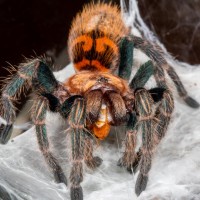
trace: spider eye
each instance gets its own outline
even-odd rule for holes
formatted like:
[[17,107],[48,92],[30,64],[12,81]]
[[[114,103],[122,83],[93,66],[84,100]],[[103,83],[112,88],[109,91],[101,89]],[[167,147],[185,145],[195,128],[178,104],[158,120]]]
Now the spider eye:
[[108,83],[108,79],[104,77],[100,77],[98,80],[99,83]]

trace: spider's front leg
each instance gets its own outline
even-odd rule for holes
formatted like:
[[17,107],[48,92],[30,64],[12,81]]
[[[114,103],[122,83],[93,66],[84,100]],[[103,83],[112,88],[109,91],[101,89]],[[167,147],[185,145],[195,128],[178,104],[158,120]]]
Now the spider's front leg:
[[137,123],[136,114],[134,113],[130,113],[129,119],[126,127],[125,144],[125,150],[123,154],[122,158],[120,158],[118,162],[118,166],[125,167],[126,167],[129,172],[131,173],[136,170],[140,158],[139,153],[137,153],[135,152],[137,137],[138,127]]
[[49,104],[47,99],[43,97],[41,97],[35,101],[34,106],[32,110],[32,119],[35,125],[36,133],[39,147],[45,159],[45,160],[53,174],[56,181],[56,182],[61,183],[65,183],[63,184],[67,185],[67,179],[64,173],[57,160],[50,151],[49,147],[49,143],[47,133],[45,122],[46,117],[46,113],[49,107]]
[[[148,174],[151,167],[152,156],[157,145],[164,136],[166,132],[174,106],[173,98],[171,93],[168,89],[160,88],[156,88],[149,91],[144,89],[140,89],[136,90],[135,95],[135,108],[139,116],[138,126],[140,126],[142,130],[142,145],[140,149],[141,153],[141,158],[139,165],[139,169],[140,171],[136,183],[135,190],[137,195],[140,195],[141,192],[145,190],[147,184],[148,178]],[[151,94],[155,90],[156,92],[158,89],[162,91],[162,97],[158,98]],[[159,98],[159,102],[157,108],[155,112],[153,112],[153,105]]]
[[4,144],[7,143],[11,136],[12,132],[12,127],[16,117],[14,103],[24,88],[31,88],[31,86],[35,86],[35,89],[43,91],[47,93],[49,93],[53,92],[58,85],[58,83],[55,78],[53,74],[47,65],[44,59],[40,59],[38,58],[27,62],[20,65],[16,75],[13,76],[9,82],[7,82],[7,83],[3,89],[0,103],[1,107],[0,112],[2,117],[6,120],[7,124],[3,129],[0,136],[0,143]]
[[83,179],[83,162],[82,164],[84,153],[84,141],[86,133],[84,128],[85,124],[85,107],[83,99],[79,98],[81,99],[76,99],[70,113],[69,120],[71,138],[72,148],[72,167],[70,175],[70,190],[71,200],[83,200],[83,193],[82,188],[80,185]]
[[162,97],[159,102],[157,106],[157,108],[155,112],[154,122],[155,136],[155,143],[159,143],[161,139],[165,136],[166,131],[170,121],[171,115],[174,109],[174,103],[173,96],[170,90],[169,90],[165,80],[164,71],[162,68],[156,68],[155,70],[155,74],[154,74],[157,84],[163,91]]
[[148,178],[148,174],[151,167],[152,155],[153,155],[154,147],[154,136],[153,119],[154,119],[152,106],[153,107],[154,102],[152,97],[148,91],[144,89],[138,89],[135,93],[135,108],[139,116],[138,122],[138,126],[140,126],[142,130],[142,145],[140,149],[141,149],[141,159],[139,165],[139,171],[140,171],[136,182],[135,191],[138,196],[141,192],[145,190],[147,184]]
[[16,117],[15,108],[13,104],[13,102],[17,100],[18,95],[22,92],[24,88],[30,88],[31,77],[33,76],[36,67],[36,63],[34,61],[32,62],[26,64],[28,65],[24,65],[20,66],[19,70],[16,75],[12,76],[10,81],[5,81],[5,85],[3,89],[2,90],[2,94],[0,104],[0,113],[2,117],[6,120],[7,124],[4,126],[2,131],[0,135],[0,143],[2,144],[6,144],[10,138],[12,133],[12,128]]
[[[1,138],[0,143],[4,144],[8,141],[11,135],[11,129],[9,129],[15,119],[15,111],[13,103],[24,87],[33,87],[33,91],[39,92],[39,99],[37,103],[35,100],[34,108],[32,111],[32,115],[34,123],[35,123],[36,131],[39,147],[44,156],[47,163],[53,173],[55,178],[57,182],[62,182],[67,184],[67,180],[63,172],[56,159],[49,150],[49,144],[46,129],[45,121],[47,108],[49,108],[55,112],[60,101],[52,94],[60,89],[62,94],[67,95],[67,93],[57,81],[46,63],[45,59],[39,59],[37,58],[21,65],[17,73],[4,88],[2,95],[2,116],[8,123],[1,134]],[[59,93],[58,97],[59,99],[61,95]]]
[[[135,112],[131,113],[130,112],[130,117],[128,123],[127,123],[125,143],[125,151],[121,159],[119,160],[118,165],[126,167],[129,172],[135,172],[141,157],[141,149],[138,150],[137,153],[135,151],[137,138],[137,134],[139,126],[138,125],[138,120]],[[154,67],[152,61],[148,61],[141,66],[132,80],[129,85],[133,92],[134,91],[138,89],[136,88],[143,88],[147,82],[154,72]],[[152,96],[153,94],[152,98],[157,99],[155,98],[160,99],[156,96],[160,96],[158,89],[159,88],[154,88],[158,91],[151,90],[149,91]],[[126,59],[124,65],[126,66],[128,61]],[[123,75],[124,74],[122,68],[121,71],[121,75]],[[129,44],[128,42],[127,45]]]

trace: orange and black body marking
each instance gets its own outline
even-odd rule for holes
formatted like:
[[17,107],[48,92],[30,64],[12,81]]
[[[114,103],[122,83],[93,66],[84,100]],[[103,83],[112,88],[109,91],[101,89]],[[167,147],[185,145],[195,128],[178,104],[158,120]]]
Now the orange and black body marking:
[[[114,6],[110,4],[90,4],[85,7],[82,12],[77,15],[72,24],[69,36],[68,44],[70,57],[75,69],[78,74],[79,79],[85,80],[87,82],[85,84],[79,84],[80,81],[76,81],[73,76],[72,81],[76,83],[73,85],[79,85],[79,90],[84,85],[84,89],[88,89],[97,82],[90,77],[84,77],[85,73],[90,76],[100,74],[97,76],[105,76],[105,72],[106,73],[110,74],[109,80],[116,82],[112,85],[116,85],[118,81],[113,81],[117,78],[111,75],[118,69],[120,57],[120,48],[119,50],[120,39],[126,35],[128,31],[123,22],[121,16],[120,11],[117,6]],[[100,109],[100,113],[99,118],[90,128],[96,137],[100,139],[104,139],[108,134],[110,130],[110,122],[107,117],[108,111],[107,107],[104,109]],[[75,88],[72,92],[76,93],[77,91]],[[73,87],[69,87],[72,89]]]
[[85,70],[94,71],[109,72],[113,72],[117,69],[117,65],[120,58],[119,53],[119,46],[120,38],[127,34],[127,29],[124,24],[121,18],[120,12],[117,6],[115,6],[108,4],[102,4],[90,4],[85,7],[82,12],[77,15],[72,24],[71,30],[69,36],[69,42],[68,44],[70,57],[76,71],[81,71]]

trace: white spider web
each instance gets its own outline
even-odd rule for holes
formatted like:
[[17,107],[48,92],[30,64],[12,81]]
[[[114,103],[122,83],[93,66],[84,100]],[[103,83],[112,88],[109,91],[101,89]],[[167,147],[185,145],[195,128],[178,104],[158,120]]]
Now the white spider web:
[[[200,199],[200,158],[199,154],[200,150],[200,109],[195,110],[187,106],[176,94],[175,88],[174,90],[175,96],[175,110],[166,136],[159,145],[157,152],[153,160],[153,164],[149,176],[149,181],[146,190],[142,193],[138,199],[143,200],[153,200],[157,199],[162,200],[196,200]],[[55,183],[52,175],[49,171],[39,150],[37,145],[34,127],[22,135],[17,137],[6,145],[0,145],[0,196],[2,193],[3,188],[9,192],[9,197],[0,197],[0,199],[7,200],[64,200],[69,199],[69,189],[62,184]],[[137,199],[134,193],[134,186],[137,175],[131,175],[123,169],[116,166],[121,154],[120,143],[120,139],[123,135],[121,130],[114,129],[115,144],[112,137],[107,141],[103,142],[96,150],[96,154],[103,158],[104,162],[97,170],[93,171],[85,169],[84,178],[82,185],[84,192],[84,200],[109,200],[113,199],[118,200],[130,200]],[[47,126],[52,150],[61,164],[68,177],[69,175],[70,165],[68,153],[67,134],[64,130],[65,126],[58,115],[49,114],[47,118]],[[175,68],[190,95],[200,102],[200,67],[195,68],[185,63],[181,63],[172,59],[165,49],[164,49],[168,60]],[[145,24],[140,16],[136,1],[132,0],[129,13],[125,12],[126,22],[130,25],[135,24],[148,40],[156,42],[164,48],[159,42],[153,35]],[[71,65],[56,74],[57,79],[62,81],[73,72]],[[141,34],[136,29],[133,29],[134,34]],[[143,56],[137,54],[139,59],[143,60]],[[124,5],[122,0],[120,1]]]

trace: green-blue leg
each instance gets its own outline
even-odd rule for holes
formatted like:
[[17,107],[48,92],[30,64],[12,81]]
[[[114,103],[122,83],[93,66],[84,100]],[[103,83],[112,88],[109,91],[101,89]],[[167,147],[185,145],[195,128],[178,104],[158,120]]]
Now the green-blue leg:
[[133,52],[134,44],[130,39],[129,37],[125,37],[121,39],[120,46],[120,60],[118,76],[126,80],[129,80],[131,75],[133,64]]
[[164,53],[163,52],[159,46],[155,44],[154,45],[149,42],[148,41],[141,38],[140,37],[132,36],[132,42],[134,43],[134,47],[140,49],[156,63],[156,67],[159,68],[158,70],[161,68],[165,69],[170,77],[174,83],[180,97],[185,101],[187,105],[193,108],[198,108],[200,105],[198,102],[189,96],[188,96],[187,92],[184,87],[180,79],[173,68],[170,66],[169,66],[164,57]]
[[58,163],[57,159],[54,157],[50,150],[50,148],[47,133],[45,122],[47,109],[48,109],[48,100],[47,100],[43,97],[41,97],[35,101],[34,107],[32,111],[32,118],[35,125],[36,133],[37,138],[39,147],[45,159],[45,160],[53,174],[56,181],[56,182],[61,183],[65,183],[63,184],[67,185],[67,179],[62,169]]
[[30,87],[29,83],[30,79],[34,72],[34,63],[31,63],[26,66],[26,68],[22,67],[20,69],[16,75],[8,82],[5,82],[5,87],[3,88],[1,100],[0,104],[1,106],[1,116],[6,120],[7,124],[7,125],[4,126],[2,131],[0,135],[0,143],[2,144],[6,144],[10,138],[12,133],[12,128],[16,117],[15,108],[13,104],[14,101],[17,100],[18,95],[22,92],[25,87],[28,88]]
[[166,90],[163,95],[163,98],[159,104],[156,110],[155,114],[154,125],[155,123],[154,129],[155,127],[155,143],[159,143],[162,138],[164,137],[168,127],[174,107],[174,102],[173,97],[170,91],[168,90]]
[[[152,62],[153,61],[147,61],[147,62],[140,66],[140,67],[133,78],[129,85],[132,90],[135,91],[140,88],[140,89],[143,88],[151,76],[154,75],[156,70]],[[162,86],[159,81],[158,83],[157,83],[159,87],[157,88],[153,88],[149,90],[148,90],[152,97],[155,103],[161,100],[163,96],[163,92],[165,91],[165,87],[162,87]],[[165,84],[165,79],[164,82],[163,84]]]
[[147,62],[140,66],[140,67],[136,73],[134,77],[130,83],[129,85],[131,89],[135,89],[144,87],[147,82],[149,79],[154,73],[154,67],[152,61],[147,61]]
[[137,139],[138,126],[137,119],[135,111],[134,113],[130,113],[128,122],[126,128],[125,145],[125,150],[123,154],[122,158],[120,158],[118,162],[118,166],[124,167],[131,173],[135,171],[139,161],[139,158],[138,153],[135,152]]
[[70,130],[71,135],[72,149],[72,166],[70,176],[70,190],[71,200],[83,200],[83,193],[82,188],[80,185],[83,179],[83,165],[82,163],[84,154],[84,150],[85,130],[85,123],[86,118],[85,113],[85,105],[83,99],[79,98],[80,99],[76,99],[70,113],[69,118],[69,123],[71,131]]
[[166,90],[163,92],[163,96],[162,99],[159,103],[156,110],[155,115],[154,123],[155,125],[155,137],[156,143],[159,143],[161,139],[165,136],[166,131],[170,121],[171,115],[173,111],[174,107],[174,103],[173,96],[171,92],[168,88],[166,84],[164,72],[165,71],[161,68],[157,68],[155,71],[155,77],[157,84],[160,88],[164,88]]
[[151,167],[151,164],[154,147],[154,138],[153,117],[153,111],[152,109],[154,101],[148,91],[144,89],[136,90],[135,97],[136,110],[138,114],[138,126],[140,126],[142,131],[142,144],[140,149],[141,153],[141,155],[139,167],[139,174],[137,180],[136,179],[135,191],[138,196],[141,192],[145,190],[147,184],[148,178],[148,174]]
[[32,84],[35,88],[35,90],[42,91],[47,93],[51,93],[57,86],[57,82],[51,71],[47,65],[43,60],[39,59],[35,59],[30,61],[19,66],[19,69],[16,75],[14,75],[12,79],[8,82],[4,84],[6,84],[4,88],[3,88],[1,100],[0,104],[1,106],[1,116],[6,120],[7,124],[3,129],[0,135],[0,143],[3,144],[7,143],[11,136],[12,132],[12,127],[16,117],[14,104],[13,104],[17,99],[21,92],[23,92],[24,88],[30,88]]

